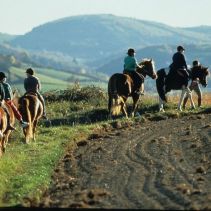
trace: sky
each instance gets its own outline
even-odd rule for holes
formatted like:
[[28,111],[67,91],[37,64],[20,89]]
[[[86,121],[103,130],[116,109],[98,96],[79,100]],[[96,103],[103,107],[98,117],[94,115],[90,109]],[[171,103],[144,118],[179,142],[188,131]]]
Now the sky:
[[24,34],[32,30],[33,28],[51,21],[66,17],[78,15],[99,14],[110,14],[144,20],[154,21],[166,24],[170,26],[179,27],[190,27],[194,26],[207,25],[211,26],[211,0],[0,0],[0,32],[15,35],[19,35]]

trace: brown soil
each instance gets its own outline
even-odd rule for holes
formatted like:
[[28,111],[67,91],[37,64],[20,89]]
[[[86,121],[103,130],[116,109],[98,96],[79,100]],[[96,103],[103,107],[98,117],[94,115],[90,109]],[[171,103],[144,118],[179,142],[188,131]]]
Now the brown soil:
[[49,188],[44,195],[39,207],[76,208],[104,208],[109,209],[116,208],[133,209],[131,208],[148,209],[192,209],[194,210],[211,209],[211,114],[205,113],[181,117],[175,116],[169,117],[165,116],[157,118],[150,116],[138,119],[135,123],[128,122],[123,124],[115,120],[112,125],[104,124],[104,130],[95,132],[89,139],[78,142],[76,147],[68,152],[58,165],[52,178],[52,182]]

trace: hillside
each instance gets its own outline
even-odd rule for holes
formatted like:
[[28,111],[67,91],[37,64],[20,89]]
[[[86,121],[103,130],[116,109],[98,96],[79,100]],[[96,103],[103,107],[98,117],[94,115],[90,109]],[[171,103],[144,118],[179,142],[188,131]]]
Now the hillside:
[[210,37],[204,31],[176,28],[160,23],[149,21],[145,21],[136,19],[103,14],[105,15],[85,15],[68,17],[47,23],[34,28],[33,30],[25,34],[14,39],[10,43],[14,46],[18,46],[29,50],[38,51],[42,51],[59,52],[77,59],[80,62],[85,64],[102,59],[107,60],[125,51],[130,46],[134,46],[138,48],[163,44],[167,45],[171,44],[172,45],[179,43],[193,44],[194,43],[201,44],[210,42]]
[[[106,84],[108,79],[113,73],[122,71],[123,65],[123,58],[125,57],[128,47],[134,47],[137,52],[136,56],[138,60],[145,58],[153,58],[157,69],[168,66],[171,62],[172,56],[176,49],[176,45],[183,44],[186,48],[186,56],[188,64],[191,64],[193,60],[198,59],[206,66],[210,66],[211,50],[211,26],[201,26],[189,28],[179,28],[173,27],[157,22],[140,20],[136,19],[103,14],[105,15],[85,15],[68,17],[47,23],[34,28],[33,30],[23,35],[15,37],[9,41],[0,44],[0,54],[7,56],[13,56],[23,66],[32,66],[36,68],[44,68],[48,70],[45,74],[51,74],[51,69],[61,72],[68,72],[72,78],[76,78],[80,75],[88,77],[88,84],[92,81],[102,83]],[[87,80],[80,80],[80,82],[87,84]],[[148,87],[153,87],[150,81]],[[58,79],[63,80],[58,74]]]

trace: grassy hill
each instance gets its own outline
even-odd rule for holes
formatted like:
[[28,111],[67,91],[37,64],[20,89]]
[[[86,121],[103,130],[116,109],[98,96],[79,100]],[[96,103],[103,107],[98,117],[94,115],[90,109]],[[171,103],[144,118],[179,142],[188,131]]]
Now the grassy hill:
[[177,45],[178,43],[195,44],[193,43],[201,44],[210,42],[210,32],[206,33],[206,31],[194,30],[183,28],[172,27],[164,24],[151,21],[147,21],[131,18],[122,17],[104,14],[102,15],[84,15],[68,17],[47,23],[34,28],[33,30],[25,34],[14,39],[10,42],[13,46],[18,46],[29,50],[40,51],[59,52],[72,57],[85,64],[89,64],[101,59],[108,60],[120,53],[125,52],[129,46],[139,48],[163,44],[170,45]]

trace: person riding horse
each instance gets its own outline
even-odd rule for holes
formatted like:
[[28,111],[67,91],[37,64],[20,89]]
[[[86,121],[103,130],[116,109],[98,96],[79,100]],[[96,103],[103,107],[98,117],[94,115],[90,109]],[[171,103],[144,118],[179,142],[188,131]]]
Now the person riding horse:
[[124,58],[124,68],[123,72],[124,74],[128,74],[132,79],[134,84],[133,91],[134,92],[138,94],[144,95],[144,89],[142,86],[141,89],[138,89],[139,85],[140,84],[144,85],[144,83],[141,83],[144,81],[144,77],[136,71],[136,68],[142,68],[137,62],[136,58],[135,57],[135,53],[136,53],[134,49],[133,48],[129,48],[127,54],[129,55]]
[[174,54],[172,58],[173,62],[172,63],[169,67],[170,67],[170,73],[168,73],[173,75],[178,70],[185,76],[188,78],[189,76],[188,68],[187,66],[186,59],[184,54],[185,48],[182,46],[178,46],[177,48],[177,52],[175,53]]
[[25,95],[29,93],[32,93],[37,94],[38,98],[41,102],[43,106],[43,116],[42,114],[43,119],[47,119],[45,108],[45,102],[43,97],[40,93],[39,91],[41,90],[41,85],[40,81],[38,77],[34,76],[34,70],[31,68],[29,68],[26,70],[27,78],[25,78],[24,83],[24,87],[26,91]]
[[[28,126],[28,122],[24,122],[22,116],[15,105],[12,100],[13,96],[12,89],[9,83],[6,82],[7,77],[6,76],[4,72],[0,72],[0,82],[2,85],[4,89],[4,99],[5,103],[11,107],[17,120],[18,120],[23,128],[27,127]],[[15,129],[13,126],[9,125],[9,129],[10,127],[12,131],[13,130]]]

